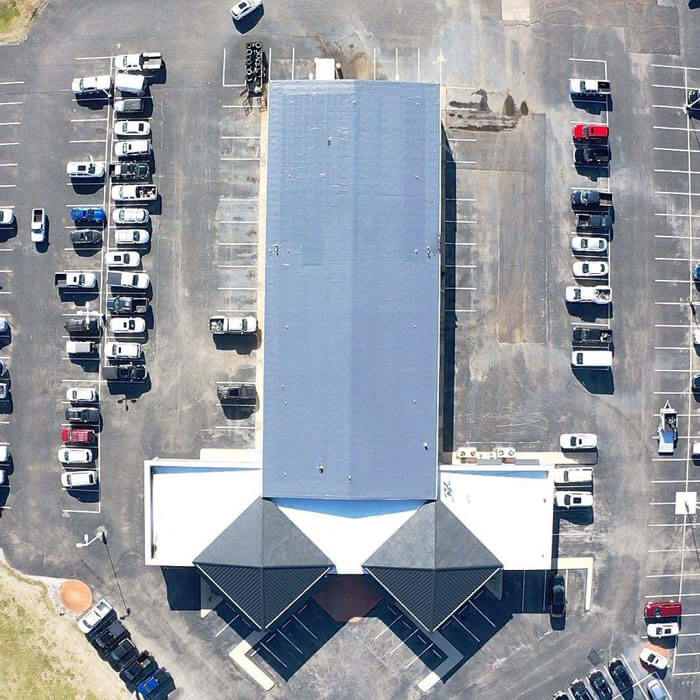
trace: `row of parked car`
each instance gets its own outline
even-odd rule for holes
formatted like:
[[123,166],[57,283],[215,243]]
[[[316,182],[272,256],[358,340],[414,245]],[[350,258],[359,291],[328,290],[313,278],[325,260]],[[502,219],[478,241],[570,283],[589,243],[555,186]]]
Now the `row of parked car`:
[[102,599],[78,621],[78,627],[85,635],[97,652],[101,659],[106,660],[119,675],[129,691],[149,700],[164,700],[175,688],[174,681],[166,668],[160,667],[148,650],[140,652],[131,639],[130,633],[118,618],[116,612],[108,600]]
[[[111,213],[111,224],[116,227],[113,238],[116,249],[106,251],[104,258],[108,269],[107,282],[112,292],[105,305],[108,314],[107,331],[118,340],[104,343],[104,357],[107,361],[102,370],[103,378],[111,382],[142,382],[148,379],[142,345],[137,342],[126,342],[129,338],[144,337],[146,332],[146,315],[149,310],[149,300],[144,295],[151,286],[149,275],[141,270],[143,256],[151,242],[151,232],[145,227],[150,221],[149,203],[159,199],[158,187],[150,182],[152,171],[151,123],[146,119],[130,119],[123,116],[143,116],[148,79],[164,68],[163,58],[159,52],[138,53],[115,56],[116,76],[113,84],[110,76],[94,76],[73,81],[76,95],[101,94],[110,99],[113,87],[121,91],[122,97],[113,101],[114,111],[122,117],[114,123],[113,163],[108,164],[102,161],[72,162],[67,165],[67,173],[74,181],[107,179],[112,182],[109,189],[110,199],[115,205]],[[103,228],[110,223],[102,207],[78,207],[70,212],[77,227],[71,234],[71,242],[77,247],[101,246]],[[95,355],[99,353],[98,343],[82,343],[71,348],[75,354]],[[98,316],[93,322],[101,327],[102,319]],[[127,206],[132,202],[145,206]]]
[[[575,215],[576,234],[571,238],[571,251],[578,258],[572,265],[573,276],[577,281],[589,279],[600,280],[607,279],[609,275],[609,264],[608,260],[609,242],[608,238],[612,230],[612,216],[609,212],[612,205],[612,193],[581,189],[574,189],[571,195],[571,205]],[[571,365],[575,368],[610,368],[612,364],[612,330],[592,327],[579,326],[573,328]],[[607,304],[612,301],[612,288],[608,285],[583,286],[575,285],[566,288],[566,301],[570,303],[590,303]],[[574,143],[595,141],[608,143],[609,131],[607,125],[597,124],[577,124],[573,130]]]
[[[122,225],[146,225],[150,219],[150,213],[146,207],[114,207],[111,217],[112,224],[118,227],[114,237],[116,249],[106,251],[104,258],[108,270],[106,283],[117,292],[106,301],[110,317],[106,327],[115,340],[106,340],[103,349],[104,365],[101,376],[109,382],[142,382],[147,379],[142,344],[120,338],[143,337],[146,332],[145,316],[149,308],[148,298],[130,296],[145,293],[151,285],[147,273],[135,271],[141,266],[142,253],[138,250],[122,250],[120,246],[141,247],[150,244],[150,232],[143,228],[122,228]],[[151,176],[151,164],[124,160],[151,153],[151,124],[147,119],[117,119],[114,125],[114,156],[119,162],[108,164],[89,156],[87,161],[70,161],[65,170],[73,183],[99,182],[110,176],[114,183],[110,190],[111,200],[117,203],[130,201],[149,202],[158,198],[157,186],[143,182]],[[93,461],[100,420],[99,393],[94,387],[69,387],[66,397],[71,406],[64,411],[67,425],[61,432],[62,445],[58,452],[58,459],[64,469],[61,478],[62,487],[68,489],[98,486],[99,475],[97,469],[86,469]],[[120,70],[113,85],[123,93],[113,104],[115,112],[124,115],[142,113],[147,82],[143,75],[133,75],[134,71],[158,72],[163,66],[161,54],[118,55],[114,60]],[[63,325],[70,336],[65,345],[66,355],[76,359],[94,359],[98,356],[104,320],[100,312],[78,312]],[[107,214],[100,206],[75,206],[69,213],[76,227],[70,231],[71,244],[77,249],[100,248],[105,227],[109,225]],[[55,273],[54,282],[62,296],[98,292],[98,280],[95,272],[67,272]],[[112,95],[113,81],[110,75],[74,79],[71,85],[78,100],[99,96],[109,99]]]
[[[8,472],[11,467],[11,452],[9,444],[0,444],[0,487],[6,486],[8,481]],[[6,364],[0,360],[0,402],[7,402],[11,400],[11,388],[9,372]],[[11,338],[11,326],[8,318],[4,316],[0,316],[0,337],[6,344]]]
[[[645,604],[643,614],[646,621],[647,636],[650,640],[673,637],[679,635],[682,606],[681,601],[671,600],[651,601]],[[607,666],[610,677],[624,698],[634,686],[621,659],[612,659]],[[643,666],[652,672],[664,672],[668,666],[668,657],[649,646],[644,646],[639,654],[639,659]],[[605,700],[614,697],[613,690],[601,670],[597,669],[588,674],[588,682],[598,698]],[[646,689],[651,700],[669,700],[670,696],[658,678],[654,677],[646,681]],[[583,679],[577,678],[572,683],[569,689],[574,700],[593,700]],[[570,696],[563,690],[553,695],[553,700],[570,700]]]

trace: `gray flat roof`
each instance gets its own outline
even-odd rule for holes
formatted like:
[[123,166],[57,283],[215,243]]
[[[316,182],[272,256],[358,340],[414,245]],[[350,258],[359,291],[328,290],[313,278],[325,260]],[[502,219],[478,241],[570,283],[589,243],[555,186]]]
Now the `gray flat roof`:
[[340,80],[336,81],[282,81],[270,83],[267,182],[266,264],[265,278],[263,496],[356,499],[436,499],[439,359],[441,122],[438,84]]

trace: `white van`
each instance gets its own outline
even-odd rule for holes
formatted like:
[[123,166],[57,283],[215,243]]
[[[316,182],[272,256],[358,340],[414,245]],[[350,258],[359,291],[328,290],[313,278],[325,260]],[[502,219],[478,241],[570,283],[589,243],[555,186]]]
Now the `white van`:
[[140,96],[145,95],[146,85],[146,81],[144,75],[139,75],[120,72],[117,72],[115,80],[115,87],[123,93],[128,93]]
[[140,360],[143,355],[142,346],[138,343],[133,343],[109,342],[105,344],[105,357],[111,360]]
[[613,356],[612,352],[607,350],[586,350],[584,351],[573,351],[571,357],[571,363],[572,367],[590,368],[599,369],[611,369]]
[[97,351],[97,347],[95,343],[90,341],[78,341],[70,340],[66,342],[66,354],[71,355],[88,355],[93,354]]

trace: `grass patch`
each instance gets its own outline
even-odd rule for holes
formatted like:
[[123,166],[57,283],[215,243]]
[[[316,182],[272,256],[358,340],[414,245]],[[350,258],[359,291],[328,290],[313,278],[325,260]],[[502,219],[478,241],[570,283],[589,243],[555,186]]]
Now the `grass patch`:
[[35,18],[47,0],[0,0],[0,44],[8,44],[21,42],[25,39]]
[[2,672],[2,683],[0,687],[0,698],[25,698],[53,700],[98,700],[122,697],[124,692],[116,674],[100,659],[68,616],[61,617],[49,598],[43,585],[23,578],[4,565],[0,563],[0,668]]
[[15,20],[20,17],[20,11],[15,0],[0,0],[0,33],[2,34],[9,33]]

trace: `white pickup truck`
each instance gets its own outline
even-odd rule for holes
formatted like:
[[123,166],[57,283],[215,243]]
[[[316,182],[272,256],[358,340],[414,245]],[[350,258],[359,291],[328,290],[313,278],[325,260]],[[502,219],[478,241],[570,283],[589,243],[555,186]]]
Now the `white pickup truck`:
[[117,71],[133,71],[156,72],[162,69],[163,63],[161,52],[145,52],[143,53],[115,55],[115,66]]
[[95,274],[90,272],[63,272],[54,274],[54,284],[60,289],[77,288],[91,289],[97,287],[97,278]]
[[612,301],[612,292],[611,287],[604,285],[598,285],[593,287],[567,286],[565,296],[566,302],[573,303],[586,303],[607,304]]
[[610,82],[606,80],[584,79],[569,79],[569,89],[571,97],[575,99],[598,99],[605,98],[611,94],[611,86]]
[[127,184],[123,185],[113,185],[111,188],[111,199],[114,201],[152,201],[156,199],[158,195],[157,185],[148,184]]
[[257,329],[257,321],[255,317],[251,316],[243,317],[221,316],[215,316],[210,318],[209,325],[211,333],[216,335],[223,334],[246,334],[255,333]]

